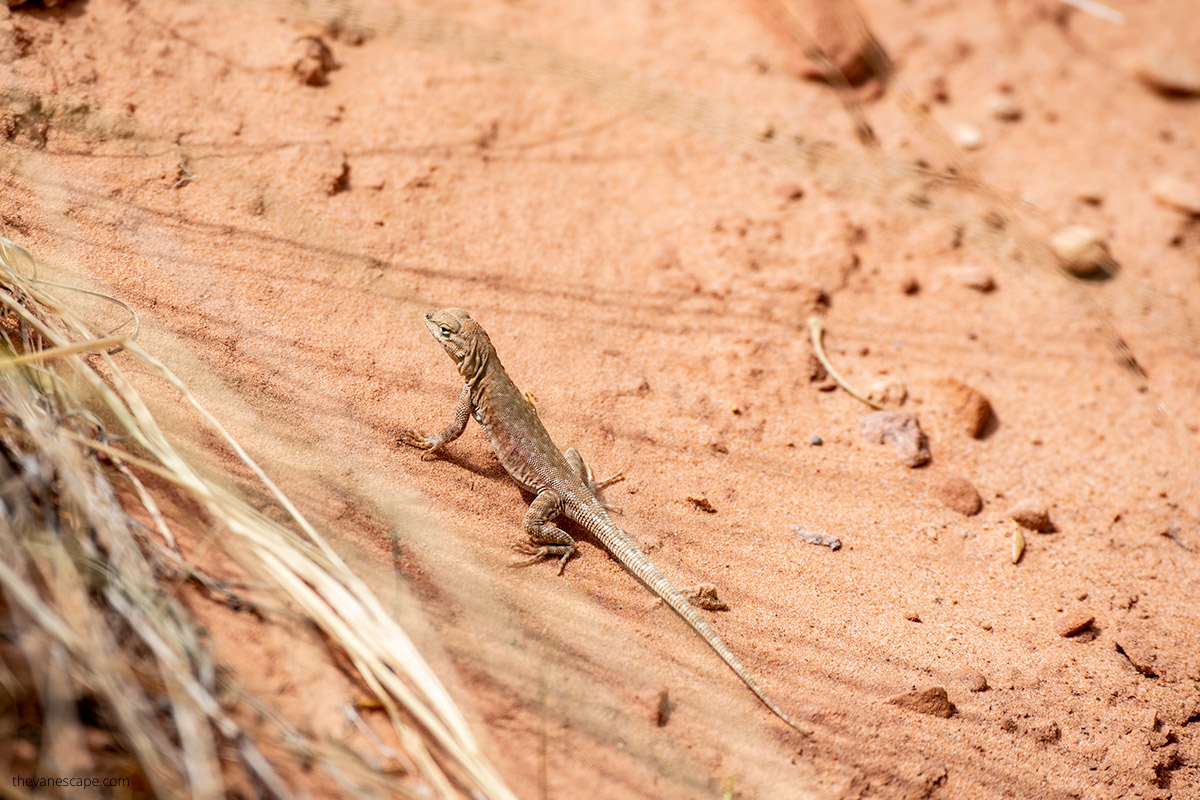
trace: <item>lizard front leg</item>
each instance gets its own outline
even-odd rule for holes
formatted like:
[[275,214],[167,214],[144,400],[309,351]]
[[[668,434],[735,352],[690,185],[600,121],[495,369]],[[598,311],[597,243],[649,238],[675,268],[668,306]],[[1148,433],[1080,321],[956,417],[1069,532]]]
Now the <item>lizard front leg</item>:
[[562,574],[567,560],[575,551],[574,539],[565,531],[552,524],[552,520],[563,513],[563,498],[557,493],[549,489],[539,492],[531,504],[524,521],[524,529],[531,543],[516,545],[517,550],[531,557],[517,562],[512,566],[526,566],[537,562],[545,558],[556,557],[560,559],[558,574]]
[[455,411],[454,419],[441,433],[434,436],[430,436],[408,429],[402,429],[397,440],[402,444],[409,445],[426,451],[422,454],[422,460],[429,460],[436,457],[436,450],[443,445],[453,441],[461,436],[464,431],[473,410],[470,387],[465,383]]

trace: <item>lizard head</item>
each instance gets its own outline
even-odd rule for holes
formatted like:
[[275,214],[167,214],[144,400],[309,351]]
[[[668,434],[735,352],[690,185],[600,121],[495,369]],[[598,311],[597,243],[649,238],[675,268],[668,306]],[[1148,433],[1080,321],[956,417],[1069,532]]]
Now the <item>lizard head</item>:
[[441,310],[431,310],[425,313],[425,324],[435,339],[443,348],[458,367],[460,373],[469,380],[486,362],[491,343],[483,329],[462,309],[452,308]]

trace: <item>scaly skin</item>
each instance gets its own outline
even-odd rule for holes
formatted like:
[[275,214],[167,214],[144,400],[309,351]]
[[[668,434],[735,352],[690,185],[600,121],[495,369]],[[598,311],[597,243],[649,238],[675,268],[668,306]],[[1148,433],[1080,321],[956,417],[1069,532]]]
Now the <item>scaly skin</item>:
[[450,356],[465,381],[453,421],[440,434],[429,436],[404,430],[399,441],[424,450],[423,458],[433,457],[439,448],[461,436],[471,415],[485,430],[502,465],[523,488],[535,495],[523,524],[531,545],[520,548],[531,557],[520,564],[529,564],[551,556],[559,559],[559,575],[576,548],[572,536],[551,522],[561,514],[581,525],[642,582],[677,612],[708,644],[759,699],[778,717],[802,734],[811,735],[784,712],[760,686],[704,618],[613,521],[594,492],[617,478],[598,484],[576,450],[562,451],[554,444],[532,405],[507,375],[486,332],[461,308],[426,312],[425,325]]

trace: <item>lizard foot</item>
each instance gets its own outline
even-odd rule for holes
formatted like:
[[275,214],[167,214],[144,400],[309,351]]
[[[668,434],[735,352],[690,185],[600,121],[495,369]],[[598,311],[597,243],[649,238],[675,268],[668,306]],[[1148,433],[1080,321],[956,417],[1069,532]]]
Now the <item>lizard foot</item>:
[[608,478],[600,481],[589,481],[590,487],[594,493],[596,491],[625,480],[625,477],[623,473],[618,473]]
[[416,431],[408,429],[402,429],[397,439],[398,443],[414,447],[423,450],[422,460],[433,460],[436,456],[436,450],[442,443],[439,437],[428,436]]
[[598,491],[626,479],[623,473],[618,473],[610,477],[601,481],[592,480],[589,474],[588,484],[589,488],[602,507],[611,514],[620,515],[624,513],[621,507],[609,504],[599,497]]
[[567,561],[575,552],[575,545],[544,545],[536,547],[528,544],[518,544],[513,546],[518,552],[531,556],[528,558],[519,560],[511,564],[512,567],[522,567],[531,565],[547,558],[559,557],[560,561],[557,574],[562,575]]

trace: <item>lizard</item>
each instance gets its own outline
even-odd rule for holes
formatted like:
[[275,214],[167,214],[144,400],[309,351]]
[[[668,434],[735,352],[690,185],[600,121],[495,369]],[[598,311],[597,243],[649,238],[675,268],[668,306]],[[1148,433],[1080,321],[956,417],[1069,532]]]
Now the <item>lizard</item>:
[[452,308],[425,312],[425,325],[456,365],[464,383],[452,421],[440,434],[428,435],[405,429],[400,433],[398,442],[424,450],[422,459],[435,459],[438,450],[462,435],[472,415],[486,433],[499,460],[511,477],[534,497],[523,523],[529,542],[516,548],[530,557],[515,563],[518,567],[557,557],[559,575],[576,549],[573,536],[552,522],[563,515],[597,538],[608,551],[654,593],[672,608],[712,649],[771,712],[806,737],[812,734],[787,715],[759,684],[701,614],[612,519],[596,492],[622,476],[597,483],[575,447],[562,452],[554,443],[531,403],[508,376],[486,332],[465,310]]

